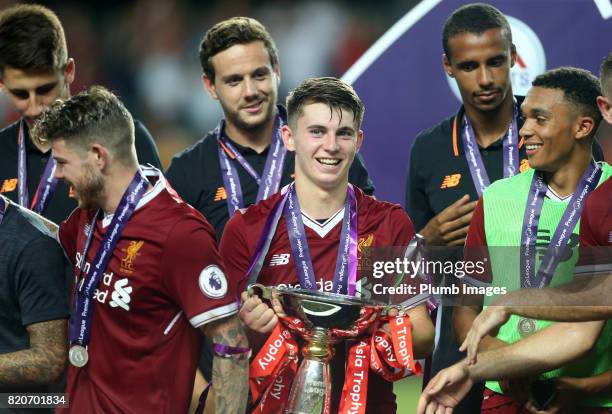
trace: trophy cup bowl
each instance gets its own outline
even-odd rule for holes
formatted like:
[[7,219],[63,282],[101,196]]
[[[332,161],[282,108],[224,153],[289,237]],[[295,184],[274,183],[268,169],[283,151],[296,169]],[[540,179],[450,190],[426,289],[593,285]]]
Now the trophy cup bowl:
[[267,287],[260,284],[253,284],[248,288],[249,295],[257,295],[281,306],[284,313],[291,318],[296,318],[303,322],[305,329],[300,332],[306,343],[302,348],[303,360],[299,367],[290,390],[289,398],[284,413],[289,414],[320,414],[324,406],[329,386],[329,362],[333,356],[333,345],[343,340],[360,336],[382,315],[386,314],[390,308],[385,304],[352,296],[302,289],[292,289],[277,287]]

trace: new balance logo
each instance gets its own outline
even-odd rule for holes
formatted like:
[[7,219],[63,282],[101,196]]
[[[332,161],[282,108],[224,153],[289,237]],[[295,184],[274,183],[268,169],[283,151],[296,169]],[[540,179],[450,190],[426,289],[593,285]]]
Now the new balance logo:
[[449,188],[457,186],[460,182],[461,176],[461,174],[450,174],[452,175],[447,175],[445,176],[441,185],[440,188],[443,189]]
[[290,254],[286,253],[282,254],[273,254],[269,264],[270,267],[274,266],[278,266],[285,265],[289,263]]
[[115,282],[114,286],[114,290],[111,296],[112,300],[109,305],[114,308],[116,307],[120,307],[129,312],[129,304],[131,300],[130,294],[132,293],[132,287],[127,285],[129,281],[126,277]]
[[227,195],[226,191],[224,187],[219,187],[216,191],[213,202],[216,202],[227,199]]

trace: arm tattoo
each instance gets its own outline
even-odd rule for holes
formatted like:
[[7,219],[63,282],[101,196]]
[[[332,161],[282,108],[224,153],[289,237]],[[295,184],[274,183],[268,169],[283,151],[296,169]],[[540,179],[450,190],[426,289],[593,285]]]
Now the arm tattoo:
[[[235,413],[240,414],[245,413],[248,394],[248,377],[249,359],[235,359],[223,358],[215,355],[213,356],[212,385],[215,403],[215,412],[224,413]],[[207,330],[214,344],[215,343],[238,347],[247,347],[248,343],[246,335],[240,322],[237,315],[234,315],[217,322],[213,322]]]
[[0,387],[7,387],[29,385],[44,385],[59,381],[64,371],[67,353],[67,324],[65,319],[60,319],[32,324],[26,327],[30,337],[30,348],[15,352],[0,355]]

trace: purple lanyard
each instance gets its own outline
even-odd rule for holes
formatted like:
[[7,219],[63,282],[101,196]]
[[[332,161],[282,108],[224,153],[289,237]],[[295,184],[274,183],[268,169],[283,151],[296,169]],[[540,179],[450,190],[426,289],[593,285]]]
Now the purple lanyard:
[[[306,236],[294,184],[282,189],[284,196],[274,207],[266,222],[257,245],[255,253],[245,276],[249,278],[249,284],[255,283],[257,279],[281,216],[284,212],[287,229],[297,274],[302,288],[316,290],[316,280],[311,260]],[[333,284],[333,293],[355,295],[357,270],[357,239],[358,235],[357,206],[355,192],[353,186],[349,184],[347,189],[339,248]]]
[[[478,194],[480,197],[482,193],[490,184],[490,180],[486,171],[482,158],[469,117],[465,113],[464,120],[464,124],[462,136],[462,140],[471,176],[476,188]],[[503,139],[503,157],[504,161],[503,168],[504,178],[513,177],[519,170],[518,133],[517,117],[518,115],[518,106],[515,101],[512,120],[508,129]]]
[[[337,294],[346,294],[354,296],[356,287],[357,251],[357,206],[354,188],[349,184],[345,201],[341,235],[333,282],[333,292]],[[294,184],[288,191],[284,212],[288,235],[293,255],[296,272],[302,288],[316,290],[317,286],[314,270],[309,251],[307,238],[303,223],[296,192]]]
[[584,173],[575,191],[570,200],[544,254],[539,270],[536,275],[536,244],[538,225],[542,208],[547,190],[547,186],[544,180],[544,174],[540,171],[535,171],[532,181],[525,211],[522,228],[520,256],[521,276],[521,288],[545,287],[549,285],[566,246],[580,217],[586,196],[597,187],[602,171],[595,162],[591,162]]
[[218,151],[222,176],[225,190],[228,196],[227,200],[229,216],[233,216],[234,212],[239,209],[245,207],[237,168],[225,151],[223,147],[225,147],[235,155],[236,160],[253,178],[257,183],[259,187],[256,201],[258,202],[267,198],[278,191],[282,177],[284,160],[286,152],[281,136],[281,131],[282,121],[280,115],[277,114],[274,127],[274,134],[266,160],[262,177],[260,177],[254,169],[236,149],[224,135],[225,123],[223,119],[217,127],[215,131],[218,143]]
[[0,225],[2,222],[5,214],[6,204],[6,203],[3,196],[0,196]]
[[[70,343],[87,346],[91,333],[91,323],[93,312],[93,299],[94,293],[111,258],[114,249],[126,224],[135,210],[138,203],[146,191],[148,182],[140,170],[138,170],[122,197],[120,202],[93,261],[85,277],[77,281],[75,288],[75,298],[74,309],[70,321]],[[98,209],[91,223],[81,258],[80,275],[83,275],[87,258],[87,254],[92,241],[97,219],[101,213]]]
[[27,160],[25,140],[26,140],[24,129],[24,122],[22,119],[19,126],[18,141],[18,200],[20,205],[26,208],[30,208],[35,212],[42,215],[49,203],[55,191],[57,180],[55,177],[56,163],[54,159],[50,156],[39,183],[33,200],[30,206],[27,184]]
[[268,252],[277,227],[283,212],[287,199],[287,195],[290,185],[287,185],[281,189],[282,198],[276,203],[268,217],[260,235],[260,237],[256,246],[255,252],[248,269],[241,281],[248,278],[248,285],[255,283],[263,266],[265,257]]

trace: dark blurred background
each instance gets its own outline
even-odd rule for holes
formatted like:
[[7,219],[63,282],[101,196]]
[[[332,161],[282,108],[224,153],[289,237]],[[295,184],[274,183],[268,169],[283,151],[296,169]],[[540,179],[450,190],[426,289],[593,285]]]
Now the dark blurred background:
[[[165,168],[173,154],[194,142],[215,126],[221,116],[220,106],[208,96],[201,84],[201,69],[198,56],[199,43],[204,33],[218,21],[234,16],[249,16],[260,20],[268,29],[276,41],[280,56],[282,77],[279,101],[284,102],[287,91],[306,77],[326,75],[341,76],[375,40],[416,4],[418,0],[355,1],[277,0],[188,1],[152,0],[116,1],[51,1],[39,2],[54,10],[62,22],[66,33],[69,56],[76,60],[76,80],[72,88],[73,95],[93,84],[103,84],[120,95],[134,116],[144,122],[156,139]],[[6,125],[16,119],[2,94],[0,101],[0,125]],[[0,9],[18,2],[0,0]]]

